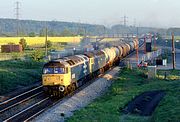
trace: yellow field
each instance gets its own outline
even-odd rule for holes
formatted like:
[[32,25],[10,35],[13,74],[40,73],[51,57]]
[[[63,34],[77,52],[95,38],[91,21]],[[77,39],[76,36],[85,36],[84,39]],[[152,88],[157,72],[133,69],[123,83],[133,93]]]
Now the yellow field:
[[[12,43],[19,44],[20,39],[23,38],[26,40],[28,46],[29,45],[44,44],[45,42],[45,37],[0,37],[0,45],[9,44],[7,43]],[[49,40],[52,42],[62,42],[75,43],[79,43],[81,39],[81,37],[48,37],[48,41]]]

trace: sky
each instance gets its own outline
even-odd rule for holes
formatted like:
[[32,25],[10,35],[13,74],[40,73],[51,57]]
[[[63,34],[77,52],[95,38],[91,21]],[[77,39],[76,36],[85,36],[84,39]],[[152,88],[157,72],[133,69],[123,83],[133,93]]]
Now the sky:
[[32,20],[40,20],[51,21],[53,20],[58,21],[77,22],[95,24],[102,24],[107,26],[111,26],[115,24],[123,24],[123,16],[127,15],[127,25],[131,25],[151,27],[160,27],[164,28],[173,27],[180,27],[180,0],[0,0],[0,18],[16,18],[15,11],[16,1],[20,1],[20,19],[27,20],[25,19]]

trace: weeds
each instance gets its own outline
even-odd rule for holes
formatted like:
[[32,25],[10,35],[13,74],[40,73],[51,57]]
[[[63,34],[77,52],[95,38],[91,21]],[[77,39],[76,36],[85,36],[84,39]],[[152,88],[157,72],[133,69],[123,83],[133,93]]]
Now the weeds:
[[[93,122],[91,121],[98,122],[96,121],[107,122],[111,121],[115,122],[119,122],[123,121],[128,122],[152,122],[156,121],[161,122],[166,122],[170,121],[177,122],[180,120],[180,97],[179,93],[180,89],[180,84],[179,80],[166,80],[158,79],[150,80],[143,76],[146,74],[146,71],[137,69],[130,70],[128,69],[124,69],[119,75],[119,76],[112,85],[109,89],[106,94],[97,99],[86,107],[80,110],[75,112],[73,116],[66,121],[71,122],[76,122],[80,121]],[[126,104],[134,98],[141,93],[146,91],[150,91],[151,90],[164,90],[166,93],[166,95],[156,108],[155,111],[151,117],[143,117],[135,115],[126,115],[120,112],[119,110],[123,108]],[[171,73],[177,76],[179,71],[171,72]]]
[[5,93],[9,92],[16,89],[21,86],[27,86],[32,84],[41,79],[41,72],[43,64],[43,62],[24,61],[19,60],[10,60],[6,61],[0,61],[0,95],[4,94]]

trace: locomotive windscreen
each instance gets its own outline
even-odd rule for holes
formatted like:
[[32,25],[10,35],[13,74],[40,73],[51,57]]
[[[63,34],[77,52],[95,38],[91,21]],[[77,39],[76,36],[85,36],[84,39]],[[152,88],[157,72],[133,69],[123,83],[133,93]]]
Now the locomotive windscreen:
[[64,74],[65,73],[64,68],[56,67],[55,68],[51,67],[44,67],[43,70],[43,74]]
[[46,63],[44,66],[43,70],[43,74],[64,74],[65,72],[65,66],[59,62],[48,62],[50,63]]

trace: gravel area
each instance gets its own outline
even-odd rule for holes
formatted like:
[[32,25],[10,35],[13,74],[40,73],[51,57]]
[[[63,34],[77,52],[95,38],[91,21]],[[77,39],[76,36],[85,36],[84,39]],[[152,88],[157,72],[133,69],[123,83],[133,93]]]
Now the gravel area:
[[110,71],[105,74],[105,75],[100,78],[99,78],[94,82],[85,88],[75,94],[71,97],[67,99],[62,100],[62,101],[40,115],[33,120],[31,121],[34,122],[64,122],[65,118],[72,116],[74,111],[77,110],[78,110],[86,106],[96,98],[103,94],[106,89],[112,84],[112,77],[119,72],[120,68],[119,67],[115,67]]

